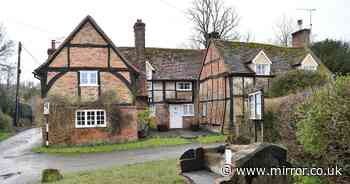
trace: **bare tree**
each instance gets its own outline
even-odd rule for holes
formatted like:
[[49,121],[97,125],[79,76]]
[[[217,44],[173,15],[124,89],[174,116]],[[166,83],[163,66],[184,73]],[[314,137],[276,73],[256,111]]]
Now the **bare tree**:
[[238,14],[234,8],[229,6],[226,6],[223,0],[193,0],[192,5],[187,11],[187,14],[190,20],[193,22],[195,34],[192,40],[196,42],[205,47],[207,46],[208,41],[209,37],[209,33],[213,32],[217,32],[221,39],[231,40],[233,39],[237,39],[239,34],[236,29],[239,24],[239,20],[240,18]]
[[[0,78],[6,78],[7,88],[11,87],[10,86],[10,79],[11,79],[13,75],[13,71],[14,67],[9,63],[7,63],[7,58],[11,56],[13,53],[14,43],[13,41],[8,39],[7,36],[5,28],[2,23],[1,25],[0,23]],[[3,82],[1,81],[0,81],[1,83]]]
[[2,25],[4,24],[0,24],[0,60],[5,59],[13,54],[14,41],[8,39],[7,36],[7,34],[4,26]]
[[291,35],[295,29],[295,23],[296,23],[292,18],[288,17],[285,15],[283,15],[276,23],[274,27],[275,37],[275,42],[279,45],[286,47],[290,46],[292,41],[292,35]]

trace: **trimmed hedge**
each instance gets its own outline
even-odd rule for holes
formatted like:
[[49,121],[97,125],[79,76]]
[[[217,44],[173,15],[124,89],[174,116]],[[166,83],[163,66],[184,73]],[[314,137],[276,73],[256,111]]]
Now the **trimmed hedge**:
[[300,91],[304,89],[315,87],[318,87],[324,85],[328,80],[326,76],[321,74],[318,72],[307,71],[301,70],[294,70],[292,71],[286,72],[285,74],[277,76],[277,77],[272,80],[271,86],[267,91],[266,95],[270,97],[276,97],[283,96]]

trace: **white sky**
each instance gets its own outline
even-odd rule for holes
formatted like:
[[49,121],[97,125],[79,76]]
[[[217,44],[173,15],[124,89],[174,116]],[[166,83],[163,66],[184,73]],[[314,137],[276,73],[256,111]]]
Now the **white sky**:
[[[67,36],[80,21],[88,14],[92,16],[117,46],[134,46],[134,40],[132,27],[137,18],[141,18],[146,24],[146,47],[162,47],[175,48],[184,46],[192,34],[191,24],[186,18],[184,12],[190,5],[191,0],[125,0],[121,1],[93,0],[37,0],[33,1],[19,0],[2,0],[0,11],[0,21],[6,26],[9,37],[15,41],[21,41],[26,49],[30,51],[37,60],[36,62],[26,51],[22,51],[22,81],[37,81],[31,73],[35,68],[47,58],[47,49],[50,45],[50,39],[62,39]],[[245,0],[226,0],[226,4],[233,5],[241,16],[241,20],[238,31],[244,33],[248,31],[254,34],[254,42],[267,42],[274,37],[273,25],[284,14],[290,17],[304,20],[304,25],[309,24],[309,13],[296,9],[301,8],[317,8],[313,15],[313,32],[316,36],[316,40],[331,38],[350,40],[350,1],[346,0]],[[16,57],[12,57],[10,61],[16,63]]]

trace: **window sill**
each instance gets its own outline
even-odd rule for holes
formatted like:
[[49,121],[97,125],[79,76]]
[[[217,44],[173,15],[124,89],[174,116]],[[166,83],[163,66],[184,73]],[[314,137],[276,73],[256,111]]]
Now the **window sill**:
[[100,86],[96,84],[92,84],[90,85],[91,84],[83,85],[81,84],[78,86],[83,87],[97,87]]
[[96,128],[104,128],[108,126],[106,125],[101,125],[97,126],[75,126],[75,128],[80,129]]
[[176,91],[192,91],[192,89],[176,89]]

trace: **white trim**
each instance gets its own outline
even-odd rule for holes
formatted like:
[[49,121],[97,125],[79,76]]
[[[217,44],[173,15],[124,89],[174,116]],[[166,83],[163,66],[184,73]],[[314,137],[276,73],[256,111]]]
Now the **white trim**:
[[194,116],[194,104],[183,104],[183,116]]
[[[270,59],[267,56],[263,50],[261,50],[254,58],[252,61],[252,65],[256,75],[270,75],[271,73],[271,67],[272,63]],[[266,71],[264,72],[266,73],[257,73],[257,66],[259,65],[266,65],[267,67]],[[267,63],[257,63],[256,61],[262,54],[267,61]]]
[[[248,98],[249,110],[250,114],[249,117],[250,119],[261,120],[262,118],[263,104],[263,100],[262,91],[258,91],[248,94]],[[257,96],[260,96],[260,101],[257,101]],[[257,104],[261,105],[260,106],[260,109],[258,109],[258,105]],[[254,113],[251,111],[254,110]],[[251,101],[252,100],[254,101]],[[255,107],[252,107],[253,106]]]
[[252,63],[256,64],[255,63],[255,62],[259,55],[260,57],[261,53],[267,60],[269,65],[270,64],[271,66],[272,62],[271,61],[267,56],[263,50],[261,50],[254,58],[252,61]]
[[146,65],[146,79],[148,80],[152,80],[153,76],[153,71],[155,70],[153,66],[148,62],[150,61],[145,61]]
[[[80,78],[79,84],[80,82],[80,86],[98,86],[98,71],[82,70],[83,71],[79,71],[79,76],[80,74],[79,78]],[[82,74],[85,73],[87,74],[87,83],[83,84],[82,83]],[[91,83],[91,74],[94,74],[96,77],[96,81],[95,83]]]
[[[103,109],[84,109],[80,110],[76,110],[75,113],[75,128],[91,128],[102,127],[106,127],[107,125],[106,121],[107,115],[105,110]],[[87,125],[87,112],[94,112],[94,124],[92,125]],[[77,113],[79,112],[84,112],[84,125],[78,125]],[[104,116],[103,123],[98,125],[97,122],[97,112],[102,112],[100,111],[104,112]]]
[[[310,53],[306,55],[302,61],[300,66],[299,69],[311,71],[315,71],[317,70],[319,65]],[[310,61],[312,61],[314,65],[307,65],[305,66],[304,64],[308,58],[309,57],[311,57],[312,60]],[[315,67],[315,69],[309,70],[311,69],[307,69],[307,67]]]
[[[179,91],[192,91],[192,82],[176,82],[176,90]],[[189,86],[191,87],[188,89],[181,89],[179,88],[180,84],[179,86],[180,83],[191,84]]]
[[145,61],[147,65],[148,63],[148,65],[152,68],[150,69],[154,71],[155,69],[149,61]]

